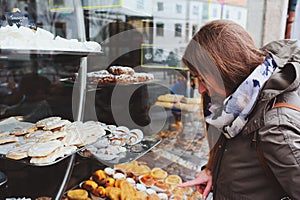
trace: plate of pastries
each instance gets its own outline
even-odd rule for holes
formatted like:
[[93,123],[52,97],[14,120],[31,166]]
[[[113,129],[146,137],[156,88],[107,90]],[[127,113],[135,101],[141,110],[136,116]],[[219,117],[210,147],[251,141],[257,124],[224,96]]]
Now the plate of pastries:
[[[90,85],[97,85],[98,83],[98,86],[104,85],[117,84],[115,83],[126,84],[131,84],[138,83],[136,84],[152,81],[154,80],[154,75],[150,73],[142,72],[136,72],[132,67],[126,66],[111,66],[106,69],[96,71],[92,71],[87,73],[87,83]],[[75,80],[79,74],[75,74]]]
[[97,200],[104,200],[108,199],[113,200],[121,200],[125,199],[132,200],[167,200],[171,199],[182,200],[200,199],[201,197],[200,193],[188,187],[182,188],[177,187],[177,185],[183,182],[180,176],[174,174],[170,174],[164,169],[157,167],[151,169],[147,164],[143,162],[134,161],[129,163],[114,165],[114,167],[107,167],[103,169],[99,169],[93,172],[90,179],[84,180],[76,187],[66,192],[64,200],[73,200],[77,199],[90,200],[88,199]]
[[93,121],[81,122],[77,121],[73,122],[58,116],[52,116],[40,120],[35,123],[21,122],[11,119],[6,120],[0,124],[0,154],[2,158],[5,158],[20,161],[32,165],[41,166],[53,164],[78,151],[86,146],[95,142],[107,134],[103,126],[100,122]]

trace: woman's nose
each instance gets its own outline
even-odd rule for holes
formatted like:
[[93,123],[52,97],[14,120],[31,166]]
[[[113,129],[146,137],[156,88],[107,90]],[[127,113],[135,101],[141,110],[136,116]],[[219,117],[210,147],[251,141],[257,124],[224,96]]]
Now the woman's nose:
[[202,82],[199,81],[198,84],[199,82],[198,86],[198,90],[200,94],[203,94],[208,92],[207,88],[205,86]]

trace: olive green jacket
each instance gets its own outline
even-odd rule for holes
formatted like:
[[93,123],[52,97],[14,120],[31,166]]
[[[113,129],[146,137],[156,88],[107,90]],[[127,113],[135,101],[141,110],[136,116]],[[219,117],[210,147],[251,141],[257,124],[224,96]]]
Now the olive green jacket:
[[[220,147],[222,156],[219,167],[213,178],[216,183],[213,187],[214,200],[224,199],[233,200],[240,200],[245,199],[254,200],[278,200],[288,195],[292,199],[300,199],[300,112],[286,107],[276,108],[272,108],[274,103],[279,102],[286,102],[294,105],[300,107],[300,41],[286,40],[282,40],[270,43],[262,48],[266,51],[273,57],[277,65],[277,68],[265,85],[261,92],[255,105],[250,113],[248,122],[241,133],[234,138],[228,140]],[[261,151],[257,151],[259,146]],[[262,152],[262,154],[257,153]]]

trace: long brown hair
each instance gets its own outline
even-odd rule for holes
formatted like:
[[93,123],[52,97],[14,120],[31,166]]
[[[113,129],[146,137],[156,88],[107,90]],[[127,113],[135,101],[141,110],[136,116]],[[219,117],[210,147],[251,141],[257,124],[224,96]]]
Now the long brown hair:
[[183,63],[189,68],[192,74],[197,73],[203,76],[211,70],[211,63],[213,62],[223,82],[227,94],[233,93],[241,83],[255,68],[263,62],[266,55],[267,54],[256,47],[252,38],[243,27],[229,20],[215,20],[204,25],[193,37],[186,49],[182,59]]

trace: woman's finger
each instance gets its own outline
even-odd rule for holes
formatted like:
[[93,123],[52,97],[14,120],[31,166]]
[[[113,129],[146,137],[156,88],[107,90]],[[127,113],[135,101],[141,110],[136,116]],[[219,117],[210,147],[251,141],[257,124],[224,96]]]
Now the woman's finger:
[[202,179],[193,179],[195,180],[188,181],[178,185],[178,187],[188,187],[198,185],[202,183],[203,183]]
[[212,186],[212,181],[210,181],[212,180],[208,181],[206,186],[203,192],[203,199],[205,200],[209,193],[210,193]]

